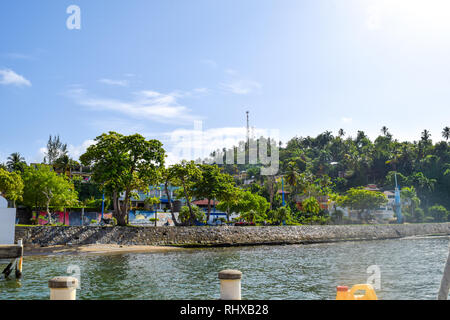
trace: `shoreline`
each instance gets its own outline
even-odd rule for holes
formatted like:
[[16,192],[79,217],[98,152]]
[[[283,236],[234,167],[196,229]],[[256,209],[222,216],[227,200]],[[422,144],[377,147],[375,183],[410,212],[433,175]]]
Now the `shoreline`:
[[24,257],[37,256],[65,255],[84,254],[105,254],[109,255],[114,254],[139,253],[155,253],[181,251],[186,249],[182,248],[165,246],[137,245],[127,245],[105,244],[86,244],[80,245],[53,245],[49,246],[31,245],[24,245]]
[[85,226],[59,227],[42,226],[38,227],[16,227],[15,240],[23,239],[26,254],[50,253],[59,254],[69,253],[148,252],[155,252],[181,250],[185,248],[199,248],[245,246],[302,244],[325,243],[347,241],[378,240],[404,238],[413,236],[450,235],[450,223],[441,223],[392,225],[338,225],[316,226],[270,226],[242,227],[234,226],[212,227],[89,227]]

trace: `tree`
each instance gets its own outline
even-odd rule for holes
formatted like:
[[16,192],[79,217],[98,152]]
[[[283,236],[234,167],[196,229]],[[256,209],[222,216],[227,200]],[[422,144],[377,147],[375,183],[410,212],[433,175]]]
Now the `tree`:
[[291,211],[289,207],[281,207],[274,211],[273,218],[273,222],[280,224],[291,220]]
[[227,216],[227,220],[229,223],[231,213],[235,212],[239,212],[239,205],[240,201],[242,201],[244,191],[241,189],[234,187],[233,188],[229,190],[225,193],[221,195],[221,199],[219,203],[217,205],[218,210],[225,212],[226,212]]
[[14,172],[9,172],[0,167],[0,193],[7,199],[13,202],[13,206],[16,207],[16,201],[22,200],[23,190],[24,186],[23,181],[21,177],[18,173]]
[[376,191],[372,191],[361,188],[352,188],[347,191],[345,195],[338,200],[338,205],[344,207],[348,207],[358,211],[358,217],[361,221],[363,213],[364,213],[370,210],[374,210],[387,203],[388,201],[386,197],[383,193]]
[[410,187],[404,187],[401,191],[401,198],[403,203],[409,211],[409,214],[411,218],[414,222],[421,222],[420,217],[420,216],[416,215],[416,210],[419,206],[420,204],[420,200],[417,196],[416,189],[412,186]]
[[59,135],[58,135],[54,137],[53,138],[51,134],[47,143],[47,148],[44,159],[44,163],[47,163],[52,165],[54,164],[56,160],[65,155],[67,155],[67,144],[63,144],[60,139]]
[[315,197],[309,197],[302,202],[303,211],[306,213],[311,213],[309,214],[317,215],[320,211],[320,205],[318,201]]
[[428,210],[429,215],[432,216],[435,222],[443,222],[447,221],[448,218],[447,217],[449,213],[447,212],[446,208],[441,205],[435,205],[431,207]]
[[[165,152],[160,141],[156,140],[147,140],[142,136],[138,134],[127,136],[114,132],[110,132],[107,134],[103,134],[95,139],[95,144],[90,146],[80,158],[83,165],[92,167],[93,176],[93,180],[101,185],[102,190],[108,193],[113,198],[113,216],[117,219],[118,225],[123,226],[127,224],[127,217],[130,205],[130,200],[133,192],[137,190],[148,190],[148,186],[156,184],[161,180],[161,170],[164,164]],[[123,193],[123,200],[121,204],[119,198]]]
[[237,212],[239,212],[244,219],[249,222],[253,222],[257,219],[261,219],[265,217],[266,212],[270,206],[266,199],[263,197],[252,193],[248,191],[244,191],[236,207]]
[[163,168],[161,168],[162,180],[164,183],[164,188],[168,201],[168,205],[171,213],[172,219],[175,225],[176,226],[180,225],[179,224],[176,218],[174,211],[171,195],[171,193],[168,186],[172,186],[176,183],[175,174],[174,170]]
[[182,223],[186,225],[189,224],[195,223],[196,221],[201,222],[203,222],[204,218],[204,213],[199,207],[195,205],[191,205],[191,207],[184,206],[182,207],[180,212],[179,213],[179,218]]
[[[154,206],[160,203],[160,199],[157,197],[149,197],[144,200],[144,204],[147,205],[152,211],[154,208]],[[155,226],[157,226],[157,211],[155,211]]]
[[421,140],[425,142],[429,142],[429,141],[431,137],[431,133],[426,129],[424,129],[421,134]]
[[173,165],[169,167],[170,174],[175,184],[181,186],[182,188],[181,192],[184,196],[186,203],[190,213],[190,219],[185,220],[184,223],[191,225],[195,223],[196,218],[195,213],[192,208],[191,200],[194,195],[194,189],[197,182],[201,180],[202,174],[201,170],[197,166],[194,161],[187,161],[183,160],[181,163]]
[[7,158],[7,162],[6,164],[9,171],[18,171],[22,172],[24,168],[26,165],[25,159],[19,153],[15,152],[17,153],[13,153]]
[[70,182],[66,176],[60,176],[47,165],[35,165],[26,168],[23,175],[24,187],[24,191],[23,198],[24,204],[30,207],[45,207],[49,218],[49,222],[52,222],[50,211],[50,206],[54,206],[58,209],[63,209],[67,207],[78,203],[77,193],[74,189],[74,185]]
[[384,125],[381,129],[382,134],[387,137],[389,134],[389,129],[385,126]]
[[446,138],[446,141],[448,141],[450,137],[450,126],[449,128],[448,126],[444,128],[442,132],[442,135],[445,140]]
[[294,189],[296,188],[299,182],[300,178],[300,174],[297,170],[295,163],[296,162],[289,162],[287,166],[286,174],[285,179],[286,177],[286,182]]
[[339,128],[338,135],[340,138],[344,137],[346,133],[345,133],[344,129],[341,128],[340,130]]
[[79,163],[71,158],[66,154],[64,154],[58,158],[54,161],[53,165],[57,171],[64,174],[68,174],[69,177],[72,177],[72,169],[79,166]]
[[234,187],[234,182],[233,177],[228,174],[221,172],[220,168],[216,165],[202,164],[198,166],[201,171],[200,179],[194,181],[193,191],[193,195],[198,198],[206,198],[208,202],[207,216],[206,221],[209,221],[211,210],[211,200],[221,198],[222,194],[226,193],[226,192]]

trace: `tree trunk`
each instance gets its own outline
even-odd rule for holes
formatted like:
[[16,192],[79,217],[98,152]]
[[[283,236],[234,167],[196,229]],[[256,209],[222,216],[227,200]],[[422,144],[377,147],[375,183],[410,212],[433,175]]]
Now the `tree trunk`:
[[184,193],[186,201],[186,203],[189,209],[190,215],[190,217],[188,221],[189,225],[194,225],[195,223],[195,216],[194,216],[192,207],[190,201],[190,199],[187,193],[184,178],[182,181]]
[[49,206],[50,200],[48,200],[46,206],[47,213],[48,217],[48,224],[52,224],[52,217],[49,210]]
[[208,199],[208,203],[207,216],[206,222],[208,223],[209,219],[210,219],[211,207],[211,199]]
[[274,194],[274,185],[275,183],[274,178],[275,177],[272,176],[268,177],[269,194],[269,198],[270,208],[268,209],[272,210]]
[[165,184],[165,190],[168,200],[169,208],[171,212],[172,219],[176,227],[177,226],[180,224],[177,221],[175,216],[174,213],[172,202],[169,189],[168,188],[168,181],[166,181]]
[[114,208],[113,215],[117,221],[117,225],[120,226],[126,226],[127,222],[123,213],[119,202],[119,198],[117,192],[113,192],[113,210]]

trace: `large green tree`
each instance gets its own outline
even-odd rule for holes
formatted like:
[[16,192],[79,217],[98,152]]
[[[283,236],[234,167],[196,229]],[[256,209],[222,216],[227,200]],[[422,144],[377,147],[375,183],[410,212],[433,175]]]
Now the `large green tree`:
[[202,172],[199,168],[194,161],[187,161],[183,160],[180,163],[170,166],[168,170],[172,181],[177,185],[181,187],[180,193],[182,194],[185,199],[186,204],[190,213],[190,219],[185,219],[184,224],[193,225],[196,220],[196,216],[191,203],[193,197],[195,192],[195,187],[197,183],[201,180],[202,176]]
[[24,204],[30,207],[45,207],[49,218],[49,222],[52,222],[50,211],[50,205],[60,210],[78,203],[77,193],[74,189],[73,183],[64,175],[58,175],[49,165],[36,165],[27,167],[23,173],[24,189],[23,200]]
[[9,172],[0,167],[0,193],[7,199],[13,202],[13,206],[16,207],[16,201],[22,200],[23,190],[24,186],[23,181],[21,177],[18,173],[14,172]]
[[362,188],[352,188],[347,191],[345,195],[338,200],[338,204],[343,207],[348,207],[354,210],[358,210],[358,218],[361,220],[363,216],[363,213],[366,213],[371,210],[374,210],[387,203],[388,201],[386,197],[383,193],[376,191],[366,190]]
[[234,182],[233,177],[226,173],[222,173],[220,168],[217,165],[202,164],[198,165],[198,166],[201,171],[200,179],[197,179],[193,188],[193,193],[195,197],[200,198],[204,198],[208,200],[208,204],[207,215],[206,221],[209,221],[211,210],[211,200],[218,199],[227,198],[227,193],[231,192],[231,191],[234,186]]
[[[95,139],[95,144],[91,145],[80,158],[81,163],[86,166],[92,166],[93,180],[101,185],[101,188],[112,197],[113,203],[113,216],[117,219],[118,225],[123,226],[127,224],[127,218],[130,207],[130,200],[134,191],[139,190],[148,190],[148,185],[154,185],[161,181],[161,170],[164,166],[165,152],[160,141],[156,140],[148,140],[138,134],[125,136],[115,132],[109,132],[108,134],[104,133]],[[123,200],[120,204],[119,198],[123,195]]]

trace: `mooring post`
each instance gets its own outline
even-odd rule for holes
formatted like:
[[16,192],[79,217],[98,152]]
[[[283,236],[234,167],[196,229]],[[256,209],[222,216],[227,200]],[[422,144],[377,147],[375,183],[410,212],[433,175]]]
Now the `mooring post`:
[[48,283],[50,290],[50,300],[76,300],[76,289],[78,285],[78,280],[73,277],[56,277],[52,279]]
[[450,246],[449,248],[449,252],[447,261],[444,269],[443,276],[443,277],[441,281],[440,289],[438,295],[438,300],[447,300],[448,298],[449,293],[450,289]]
[[224,270],[219,272],[218,277],[220,280],[220,300],[241,300],[241,284],[242,272],[238,270]]
[[16,279],[20,279],[22,276],[23,258],[23,240],[21,239],[18,240],[18,245],[22,248],[21,252],[22,252],[20,257],[18,259],[16,263],[15,272]]

